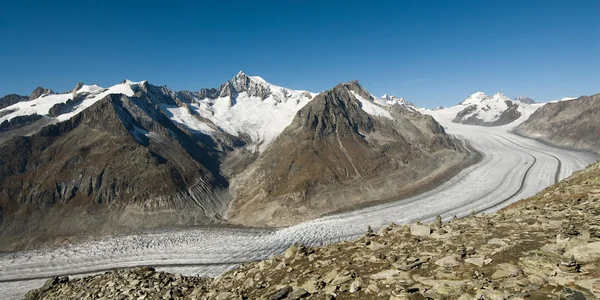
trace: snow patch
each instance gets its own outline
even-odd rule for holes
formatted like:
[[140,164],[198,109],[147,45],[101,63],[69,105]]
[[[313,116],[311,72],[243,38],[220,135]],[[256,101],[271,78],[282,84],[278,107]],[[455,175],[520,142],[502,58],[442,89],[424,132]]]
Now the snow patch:
[[373,116],[379,116],[384,117],[389,119],[393,119],[389,111],[374,103],[366,99],[365,99],[353,91],[350,91],[354,96],[361,104],[361,108],[367,113]]
[[169,118],[173,121],[178,123],[191,130],[201,132],[205,134],[211,134],[216,130],[209,125],[203,122],[190,113],[190,111],[185,107],[177,107],[173,106],[161,105],[161,109],[164,111],[168,111],[172,116]]

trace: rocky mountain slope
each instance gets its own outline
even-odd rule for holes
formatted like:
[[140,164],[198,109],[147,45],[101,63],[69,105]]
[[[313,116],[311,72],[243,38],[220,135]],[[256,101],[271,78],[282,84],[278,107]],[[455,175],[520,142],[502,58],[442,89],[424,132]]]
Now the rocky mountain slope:
[[219,173],[217,162],[220,154],[208,143],[204,143],[189,132],[177,126],[158,108],[163,103],[176,100],[163,93],[164,98],[155,97],[160,88],[143,83],[131,85],[134,95],[109,94],[66,121],[46,126],[33,135],[13,137],[0,145],[0,209],[2,225],[0,232],[4,248],[18,248],[34,244],[37,239],[48,239],[85,233],[107,233],[132,228],[152,227],[177,223],[196,224],[218,219],[225,207],[227,182]]
[[298,112],[292,122],[248,170],[231,182],[237,197],[227,215],[228,220],[245,225],[264,226],[290,225],[332,212],[362,205],[368,202],[395,199],[442,176],[465,160],[470,155],[460,142],[446,135],[444,130],[433,118],[395,104],[386,109],[376,103],[374,98],[357,82],[353,81],[339,85],[318,95]]
[[[344,209],[408,192],[458,168],[466,155],[466,150],[453,139],[430,117],[422,116],[407,102],[398,98],[375,98],[356,83],[343,85],[344,95],[317,96],[313,93],[292,90],[270,84],[261,78],[240,73],[217,88],[196,91],[176,91],[142,82],[125,81],[109,88],[78,83],[71,92],[61,93],[38,87],[28,99],[10,96],[0,113],[0,250],[31,248],[68,239],[81,234],[105,234],[152,227],[229,222],[222,219],[228,209],[233,210],[231,221],[247,224],[264,224],[265,214],[250,201],[266,191],[270,196],[260,203],[270,213],[292,214],[299,217],[287,220],[287,224],[339,209]],[[334,189],[356,184],[361,192],[376,197],[333,201]],[[259,184],[246,179],[248,174],[267,174]],[[312,171],[324,172],[321,177],[309,178]],[[326,190],[329,198],[312,197]],[[232,208],[228,205],[236,197],[242,198]],[[250,202],[250,208],[238,209]],[[278,167],[270,174],[272,166]]]
[[456,107],[460,110],[452,122],[472,125],[489,126],[498,126],[508,124],[518,119],[524,114],[524,110],[528,110],[531,103],[527,100],[517,100],[513,101],[503,94],[499,93],[489,96],[482,92],[478,92],[471,95]]
[[530,198],[516,203],[494,214],[476,215],[445,221],[439,219],[431,224],[390,225],[374,232],[368,227],[365,236],[356,240],[318,247],[293,246],[282,254],[263,261],[248,263],[213,280],[184,276],[176,276],[144,268],[112,272],[79,279],[57,278],[48,281],[45,286],[27,293],[26,299],[57,299],[99,297],[133,299],[141,296],[151,299],[223,299],[564,299],[597,299],[600,295],[600,163],[596,163]]
[[519,134],[533,138],[539,138],[559,146],[580,148],[597,152],[600,151],[600,108],[600,94],[596,94],[591,96],[583,96],[573,100],[568,100],[546,104],[535,112],[524,122],[518,126],[515,130]]

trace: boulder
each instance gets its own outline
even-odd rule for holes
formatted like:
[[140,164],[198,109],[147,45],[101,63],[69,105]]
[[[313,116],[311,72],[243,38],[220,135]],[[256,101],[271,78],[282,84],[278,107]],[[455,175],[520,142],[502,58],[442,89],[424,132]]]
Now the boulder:
[[371,275],[370,278],[376,280],[386,279],[394,277],[402,272],[398,270],[385,270],[378,273]]
[[309,293],[305,290],[301,288],[298,288],[294,290],[287,296],[287,299],[292,300],[297,300],[305,297],[309,295]]
[[293,288],[289,286],[286,286],[278,290],[269,297],[269,300],[278,300],[285,299],[293,290]]
[[455,259],[454,255],[450,255],[435,261],[435,264],[439,266],[444,267],[450,268],[459,266],[461,263]]
[[491,275],[492,279],[499,279],[511,277],[516,277],[522,274],[522,270],[518,267],[514,265],[507,263],[501,263],[496,266],[496,271]]
[[600,241],[594,242],[578,246],[571,249],[567,251],[564,255],[566,257],[574,256],[574,257],[578,262],[585,263],[591,262],[600,259]]
[[410,231],[411,235],[416,236],[428,236],[431,234],[431,230],[430,226],[426,225],[416,224],[410,224]]

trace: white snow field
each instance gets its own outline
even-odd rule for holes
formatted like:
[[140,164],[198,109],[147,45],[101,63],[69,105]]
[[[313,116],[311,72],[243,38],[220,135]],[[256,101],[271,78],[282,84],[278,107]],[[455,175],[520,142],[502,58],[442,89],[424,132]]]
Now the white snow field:
[[88,242],[51,249],[0,254],[0,293],[5,299],[20,298],[30,289],[40,287],[47,278],[60,275],[78,275],[92,274],[115,268],[143,265],[153,265],[158,269],[177,273],[216,276],[245,262],[267,258],[280,253],[294,243],[320,245],[353,238],[364,234],[367,224],[377,228],[393,222],[402,223],[433,220],[438,214],[446,219],[455,216],[464,216],[472,212],[491,212],[518,200],[527,197],[583,168],[597,159],[596,155],[550,147],[533,140],[520,137],[507,131],[527,118],[527,114],[517,121],[503,127],[485,127],[456,124],[450,122],[460,107],[435,111],[421,110],[431,115],[446,127],[448,132],[461,138],[483,154],[483,159],[436,188],[408,199],[325,217],[293,226],[276,230],[262,229],[233,229],[213,228],[178,230],[166,230],[136,235],[108,237]]

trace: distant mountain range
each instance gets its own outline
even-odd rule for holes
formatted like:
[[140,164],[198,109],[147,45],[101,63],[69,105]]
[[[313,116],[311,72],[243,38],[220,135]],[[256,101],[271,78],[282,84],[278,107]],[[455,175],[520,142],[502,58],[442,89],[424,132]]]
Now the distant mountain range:
[[531,99],[527,97],[518,97],[512,100],[502,93],[497,93],[491,96],[481,92],[478,92],[473,94],[456,106],[461,108],[452,122],[472,125],[489,126],[497,126],[509,124],[520,118],[524,114],[524,110],[529,110],[535,102]]

